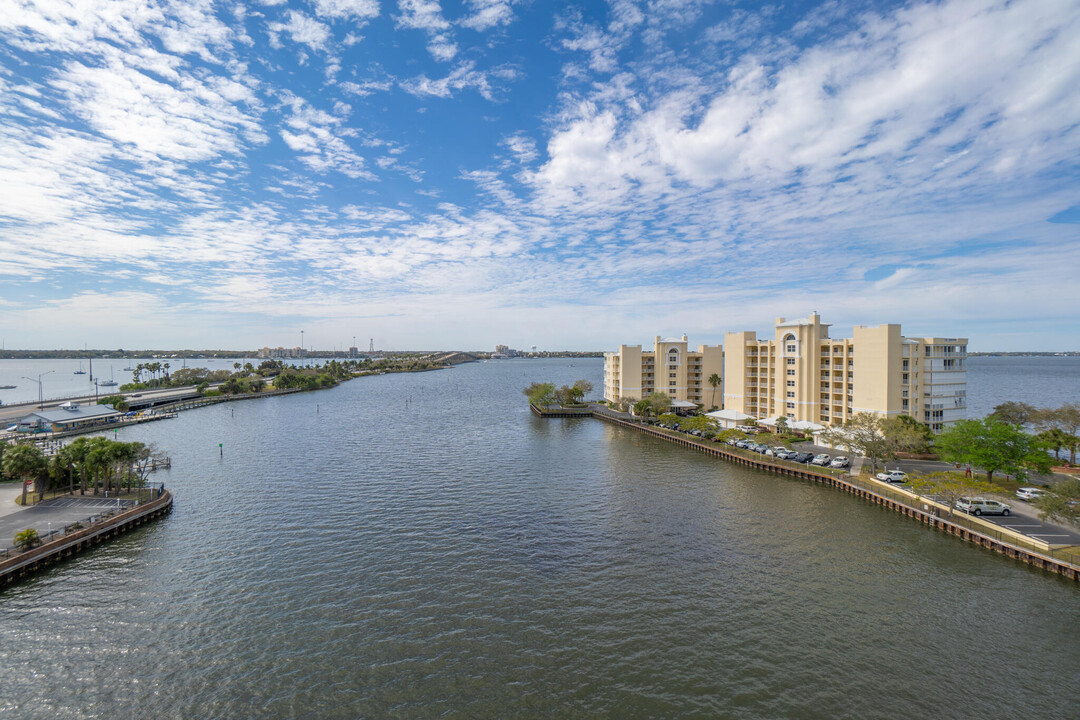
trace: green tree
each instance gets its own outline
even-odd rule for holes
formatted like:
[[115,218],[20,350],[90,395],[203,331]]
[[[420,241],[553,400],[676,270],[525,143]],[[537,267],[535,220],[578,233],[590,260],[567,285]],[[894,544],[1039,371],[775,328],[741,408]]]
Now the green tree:
[[15,545],[21,548],[28,549],[38,544],[40,540],[38,532],[32,528],[28,528],[15,534],[14,539]]
[[556,389],[554,384],[549,382],[545,383],[534,382],[524,389],[523,393],[528,397],[531,404],[538,407],[543,407],[553,404],[556,400]]
[[[1045,409],[1037,411],[1032,421],[1035,426],[1042,430],[1048,430],[1057,429],[1070,436],[1080,436],[1080,403],[1065,403],[1058,409]],[[1076,460],[1077,442],[1072,442],[1065,445],[1070,451],[1070,464],[1075,464]]]
[[889,437],[882,417],[866,412],[854,414],[842,427],[827,430],[823,435],[832,447],[845,447],[850,451],[867,458],[871,463],[871,472],[877,472],[878,463],[894,459],[897,451],[896,437]]
[[575,382],[571,388],[571,393],[575,402],[581,402],[588,393],[592,392],[593,388],[592,383],[584,379],[575,381]]
[[123,395],[111,395],[106,397],[100,398],[96,403],[100,405],[108,405],[121,412],[125,412],[130,408]]
[[1055,484],[1050,490],[1033,502],[1040,512],[1040,519],[1066,523],[1080,527],[1080,477],[1070,477]]
[[722,379],[720,375],[715,372],[708,377],[707,381],[712,388],[712,406],[716,408],[716,393],[718,386],[722,383]]
[[651,406],[647,400],[639,400],[632,404],[632,408],[633,414],[638,417],[647,417],[651,410]]
[[978,420],[960,420],[939,435],[935,443],[939,453],[944,460],[980,468],[985,472],[987,482],[992,482],[994,473],[1001,472],[1013,475],[1020,479],[1026,478],[1029,471],[1048,472],[1051,460],[1035,437],[1026,433],[1018,426],[1003,422],[992,416]]
[[1031,405],[1023,402],[1007,401],[994,407],[991,416],[1003,422],[1013,425],[1024,425],[1032,421],[1037,413],[1037,409]]
[[920,494],[929,496],[947,506],[949,515],[953,515],[956,501],[963,497],[982,496],[994,493],[995,489],[991,483],[977,476],[969,478],[963,473],[938,471],[921,476],[911,477],[910,482],[911,489]]
[[900,452],[921,453],[929,453],[934,436],[929,426],[908,415],[901,415],[896,418],[899,424],[886,429],[895,431],[898,443],[901,447]]
[[1062,449],[1070,445],[1074,440],[1074,436],[1070,436],[1058,428],[1051,428],[1040,433],[1036,436],[1047,450],[1053,451],[1056,459],[1060,460],[1060,453]]
[[784,415],[779,415],[776,420],[776,428],[778,434],[785,434],[788,430],[788,418]]
[[5,475],[22,479],[22,505],[26,504],[28,482],[34,479],[47,468],[46,458],[40,448],[34,445],[26,444],[19,444],[7,449],[3,456],[3,471]]
[[671,399],[669,395],[665,393],[654,391],[643,399],[648,402],[650,410],[653,414],[659,415],[667,413],[671,408]]

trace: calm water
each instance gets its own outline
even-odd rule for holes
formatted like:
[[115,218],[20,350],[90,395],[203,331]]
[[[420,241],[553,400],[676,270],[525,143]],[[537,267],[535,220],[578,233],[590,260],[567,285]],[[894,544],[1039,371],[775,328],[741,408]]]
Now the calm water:
[[432,373],[363,378],[324,392],[220,405],[123,431],[128,439],[155,441],[175,459],[172,471],[158,474],[177,494],[172,516],[0,594],[0,713],[6,718],[580,717],[883,718],[1074,718],[1080,701],[1080,587],[959,542],[840,492],[739,468],[593,420],[540,420],[529,415],[519,389],[533,380],[601,379],[601,361],[493,361]]

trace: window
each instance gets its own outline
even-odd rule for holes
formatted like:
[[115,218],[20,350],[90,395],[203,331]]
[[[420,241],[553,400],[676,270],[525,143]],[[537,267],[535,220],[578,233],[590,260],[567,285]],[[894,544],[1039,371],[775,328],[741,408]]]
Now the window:
[[908,384],[909,380],[909,374],[907,373],[903,373],[902,376],[902,383],[904,384]]
[[902,369],[906,372],[909,368],[909,360],[904,359],[902,363]]
[[676,385],[676,381],[674,380],[669,381],[669,383],[670,386],[674,386]]
[[786,351],[789,353],[795,353],[797,350],[797,346],[794,344],[788,344],[786,347]]
[[791,391],[787,391],[786,396],[788,398],[794,398],[795,396],[795,392]]
[[795,358],[787,358],[786,363],[788,365],[795,365]]
[[795,387],[796,384],[794,380],[788,380],[787,383],[787,387]]
[[786,407],[790,409],[794,409],[795,405],[795,403],[789,402],[787,404],[786,402]]
[[790,376],[795,376],[796,373],[794,369],[788,369],[787,371],[787,375]]
[[669,378],[676,378],[678,374],[674,373],[669,373]]

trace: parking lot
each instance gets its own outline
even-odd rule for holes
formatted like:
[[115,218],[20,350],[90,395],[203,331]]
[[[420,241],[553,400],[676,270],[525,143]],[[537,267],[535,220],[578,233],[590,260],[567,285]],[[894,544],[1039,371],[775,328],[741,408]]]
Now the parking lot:
[[[99,497],[66,497],[47,501],[0,517],[0,548],[12,546],[15,534],[29,528],[34,528],[43,538],[49,529],[60,530],[76,522],[82,522],[93,516],[117,508],[117,500]],[[122,500],[121,507],[127,506]]]

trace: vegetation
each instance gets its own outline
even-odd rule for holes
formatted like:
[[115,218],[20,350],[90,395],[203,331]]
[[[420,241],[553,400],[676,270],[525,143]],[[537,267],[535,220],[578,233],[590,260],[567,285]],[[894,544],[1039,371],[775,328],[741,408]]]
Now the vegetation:
[[106,397],[100,398],[97,402],[98,405],[108,405],[121,412],[125,412],[130,408],[123,395],[111,395]]
[[4,475],[21,480],[23,484],[21,502],[26,504],[27,488],[29,481],[37,482],[38,478],[47,466],[45,455],[36,445],[28,444],[18,444],[13,447],[6,448],[2,461],[2,470]]
[[1037,429],[1051,433],[1055,443],[1060,442],[1060,447],[1068,449],[1070,453],[1070,464],[1076,464],[1076,453],[1080,443],[1080,404],[1073,402],[1069,402],[1056,409],[1041,409],[1036,411],[1030,421]]
[[703,433],[714,433],[718,430],[715,420],[704,415],[690,416],[678,416],[672,413],[660,415],[657,419],[658,421],[665,424],[678,424],[682,430],[697,430]]
[[1031,421],[1038,411],[1034,406],[1023,402],[1009,401],[995,406],[991,416],[1002,422],[1013,425],[1024,425]]
[[716,397],[716,393],[718,386],[722,383],[722,379],[720,375],[715,372],[708,377],[707,381],[712,388],[712,408],[717,408]]
[[1051,463],[1044,447],[1035,437],[1024,432],[1019,426],[1003,422],[992,415],[980,420],[960,420],[937,437],[936,447],[944,460],[979,468],[985,472],[987,482],[992,482],[994,474],[998,472],[1009,474],[1021,479],[1025,478],[1029,471],[1047,472]]
[[544,407],[555,403],[556,399],[556,392],[555,385],[549,382],[543,383],[534,382],[522,391],[529,399],[530,403],[537,407]]
[[1041,519],[1067,523],[1080,528],[1080,478],[1071,477],[1056,484],[1040,497],[1033,502],[1039,510]]
[[876,472],[879,464],[895,459],[899,452],[919,452],[926,444],[926,436],[923,427],[911,418],[883,418],[870,413],[858,413],[841,427],[826,431],[823,435],[833,447],[844,447],[867,458],[871,464],[870,472]]
[[38,532],[32,528],[28,528],[15,534],[14,540],[15,545],[21,548],[28,549],[36,545],[41,541]]
[[949,514],[953,514],[956,501],[963,497],[982,496],[1003,492],[1000,488],[996,488],[992,483],[977,476],[971,477],[966,477],[965,473],[953,472],[932,472],[922,476],[915,476],[910,479],[911,489],[920,494],[932,496],[943,504],[947,505]]

